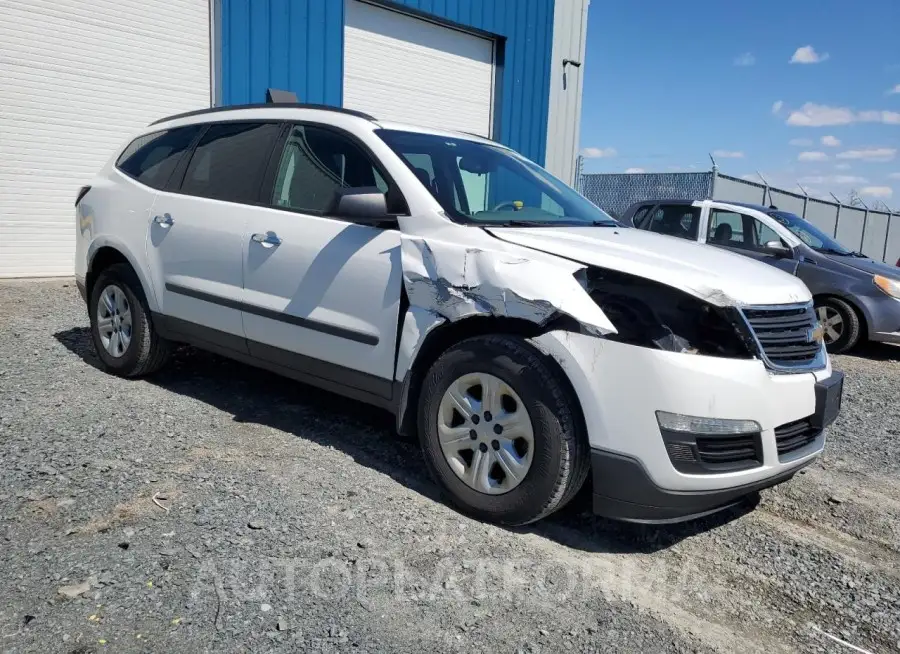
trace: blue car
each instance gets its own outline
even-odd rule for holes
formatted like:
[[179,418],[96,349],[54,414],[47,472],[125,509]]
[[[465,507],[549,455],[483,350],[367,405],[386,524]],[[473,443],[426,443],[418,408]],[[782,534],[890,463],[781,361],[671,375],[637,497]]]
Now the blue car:
[[654,200],[634,204],[622,215],[622,222],[636,228],[694,241],[733,251],[777,267],[800,278],[811,291],[828,350],[833,353],[844,352],[865,341],[900,343],[900,268],[875,260],[845,247],[807,221],[792,213],[759,205],[711,200]]

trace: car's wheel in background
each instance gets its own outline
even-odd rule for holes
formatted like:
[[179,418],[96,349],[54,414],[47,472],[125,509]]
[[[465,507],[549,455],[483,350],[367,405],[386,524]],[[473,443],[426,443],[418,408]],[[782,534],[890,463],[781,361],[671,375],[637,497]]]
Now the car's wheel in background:
[[861,336],[861,328],[860,319],[854,308],[844,300],[834,297],[818,298],[815,303],[815,308],[818,319],[823,328],[826,347],[829,352],[835,354],[848,351],[858,344]]
[[448,349],[429,369],[420,397],[418,424],[424,455],[430,472],[454,504],[468,514],[487,521],[510,525],[528,524],[553,512],[570,500],[583,485],[590,465],[589,447],[580,420],[576,400],[558,370],[523,339],[505,334],[470,338]]
[[92,337],[97,354],[106,372],[128,377],[135,377],[152,373],[162,367],[169,357],[172,347],[170,343],[154,332],[142,286],[132,268],[126,264],[115,264],[102,271],[93,285],[89,305],[89,312]]

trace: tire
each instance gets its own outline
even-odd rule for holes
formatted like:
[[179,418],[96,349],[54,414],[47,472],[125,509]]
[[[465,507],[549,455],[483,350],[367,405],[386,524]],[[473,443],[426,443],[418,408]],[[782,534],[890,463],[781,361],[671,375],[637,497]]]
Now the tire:
[[[89,306],[91,333],[95,349],[105,371],[123,377],[137,377],[150,374],[162,368],[167,361],[172,350],[172,344],[158,335],[154,330],[143,289],[134,270],[128,264],[114,264],[101,272],[92,288]],[[113,317],[118,316],[119,347],[111,346],[112,336],[108,336],[110,326],[105,326],[102,334],[99,324],[101,313]],[[108,290],[119,299],[118,314],[109,311],[108,307],[101,309],[104,293]],[[130,325],[126,324],[125,316],[130,317]],[[122,336],[127,336],[127,345]]]
[[[432,366],[425,378],[418,409],[419,436],[428,469],[449,500],[464,513],[485,521],[514,526],[536,521],[559,509],[575,496],[585,481],[590,465],[589,445],[581,424],[576,399],[561,376],[561,372],[522,338],[509,335],[490,335],[471,338],[451,347]],[[489,416],[485,406],[499,404],[488,400],[470,413],[481,419],[470,418],[452,427],[446,416],[458,423],[464,414],[453,408],[447,413],[444,404],[449,388],[460,389],[472,383],[472,377],[505,389],[494,395],[502,397],[501,417]],[[493,471],[488,492],[476,489],[471,480],[477,477],[484,481],[486,475],[474,475],[466,482],[460,469]],[[511,450],[516,453],[516,462],[529,461],[527,471],[517,477],[504,474],[512,467],[499,467],[504,454],[508,464]],[[463,448],[452,460],[445,453],[441,442],[440,429],[460,442],[451,449],[472,447],[467,457]],[[491,433],[511,419],[507,440],[499,448]],[[515,435],[527,433],[527,424],[531,424],[531,445]],[[478,441],[467,442],[466,429],[469,435],[479,429]],[[488,461],[483,469],[475,465],[477,455]],[[467,394],[468,408],[477,404]],[[475,386],[468,392],[475,393],[479,387]],[[476,442],[482,453],[476,454]],[[457,429],[463,436],[455,436]]]
[[[826,297],[816,300],[815,307],[819,322],[825,327],[826,347],[829,353],[836,354],[848,351],[858,344],[861,336],[861,323],[858,313],[850,304],[840,298],[832,297]],[[838,337],[834,338],[836,332]],[[837,319],[837,323],[832,322]]]

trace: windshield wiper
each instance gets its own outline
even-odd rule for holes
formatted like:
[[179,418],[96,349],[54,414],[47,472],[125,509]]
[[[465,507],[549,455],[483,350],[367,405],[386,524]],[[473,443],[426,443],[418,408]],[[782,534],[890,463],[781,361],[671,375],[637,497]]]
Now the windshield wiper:
[[838,256],[855,256],[859,253],[848,251],[837,250],[833,248],[816,248],[820,253],[837,255]]
[[617,224],[609,221],[544,221],[522,220],[509,220],[495,223],[485,223],[485,226],[501,226],[524,227],[585,227],[589,226],[594,227],[617,227]]

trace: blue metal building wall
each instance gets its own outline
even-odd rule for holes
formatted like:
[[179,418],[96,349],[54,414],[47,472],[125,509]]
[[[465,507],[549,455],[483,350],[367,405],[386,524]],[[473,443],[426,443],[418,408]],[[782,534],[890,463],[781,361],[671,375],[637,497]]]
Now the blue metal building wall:
[[[302,101],[340,106],[342,102],[343,66],[344,6],[343,0],[221,0],[220,44],[221,101],[224,105],[264,101],[266,88],[271,87],[294,91]],[[428,14],[438,19],[499,36],[498,77],[495,88],[499,93],[494,134],[497,139],[541,164],[545,161],[554,7],[554,0],[397,0],[382,3]]]

